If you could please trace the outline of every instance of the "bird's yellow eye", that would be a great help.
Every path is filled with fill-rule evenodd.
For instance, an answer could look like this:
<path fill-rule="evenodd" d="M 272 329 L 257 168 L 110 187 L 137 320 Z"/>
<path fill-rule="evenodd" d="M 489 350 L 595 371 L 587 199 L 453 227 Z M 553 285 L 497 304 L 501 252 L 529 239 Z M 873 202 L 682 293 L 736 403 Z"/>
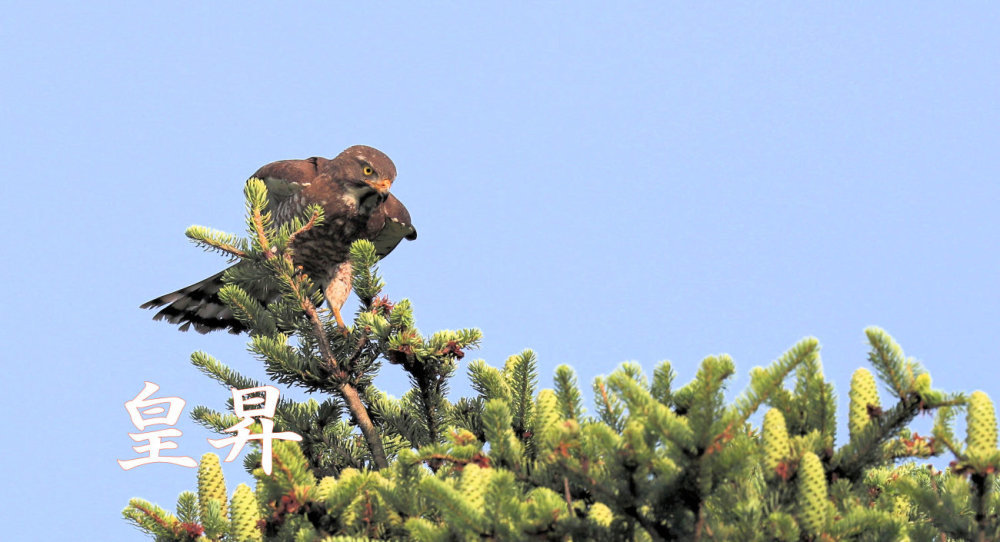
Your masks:
<path fill-rule="evenodd" d="M 369 176 L 373 174 L 374 172 L 373 168 L 370 166 L 365 166 L 363 169 L 363 173 L 365 176 Z"/>

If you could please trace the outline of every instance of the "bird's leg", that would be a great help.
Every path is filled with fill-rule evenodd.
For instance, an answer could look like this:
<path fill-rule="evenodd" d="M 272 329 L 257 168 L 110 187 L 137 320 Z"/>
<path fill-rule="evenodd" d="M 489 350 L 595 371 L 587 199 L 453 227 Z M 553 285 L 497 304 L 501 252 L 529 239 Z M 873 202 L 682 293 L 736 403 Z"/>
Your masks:
<path fill-rule="evenodd" d="M 347 335 L 347 330 L 346 325 L 343 320 L 340 311 L 341 310 L 337 308 L 332 309 L 332 310 L 338 326 Z"/>
<path fill-rule="evenodd" d="M 349 332 L 347 327 L 344 322 L 340 311 L 349 296 L 351 288 L 352 270 L 350 262 L 342 262 L 335 270 L 332 277 L 324 289 L 324 295 L 328 305 L 336 320 L 338 326 L 346 336 Z"/>

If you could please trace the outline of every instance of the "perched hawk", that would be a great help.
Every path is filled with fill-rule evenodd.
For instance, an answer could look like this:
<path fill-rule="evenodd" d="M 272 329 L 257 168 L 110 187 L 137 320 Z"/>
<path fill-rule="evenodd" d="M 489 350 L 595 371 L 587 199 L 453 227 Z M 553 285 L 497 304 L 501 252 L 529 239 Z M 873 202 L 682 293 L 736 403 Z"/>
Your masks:
<path fill-rule="evenodd" d="M 303 160 L 287 160 L 270 163 L 260 168 L 253 176 L 265 182 L 269 195 L 268 208 L 277 226 L 304 214 L 309 204 L 320 204 L 324 210 L 326 221 L 296 238 L 293 245 L 294 262 L 320 287 L 340 326 L 345 326 L 339 312 L 351 290 L 350 244 L 357 239 L 372 240 L 380 259 L 392 251 L 402 239 L 414 240 L 417 235 L 405 206 L 388 191 L 396 175 L 395 166 L 388 156 L 374 148 L 360 145 L 348 148 L 332 160 L 315 157 Z M 219 299 L 223 271 L 199 282 L 149 301 L 140 307 L 149 309 L 164 306 L 153 318 L 176 324 L 185 332 L 190 326 L 202 334 L 222 328 L 236 334 L 246 329 Z M 261 299 L 265 304 L 272 299 Z"/>

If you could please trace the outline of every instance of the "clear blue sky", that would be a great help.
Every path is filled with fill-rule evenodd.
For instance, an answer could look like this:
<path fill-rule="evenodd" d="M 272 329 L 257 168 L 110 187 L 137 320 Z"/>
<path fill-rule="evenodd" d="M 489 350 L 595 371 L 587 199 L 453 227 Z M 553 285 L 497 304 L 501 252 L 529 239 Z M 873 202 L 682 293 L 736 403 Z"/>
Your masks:
<path fill-rule="evenodd" d="M 936 387 L 951 391 L 983 390 L 998 400 L 996 337 L 1000 336 L 1000 187 L 1000 8 L 992 4 L 976 10 L 897 3 L 872 6 L 630 3 L 598 8 L 596 3 L 537 3 L 497 7 L 385 3 L 375 10 L 320 4 L 296 8 L 215 3 L 170 9 L 138 4 L 23 2 L 6 6 L 0 26 L 0 166 L 6 177 L 2 215 L 6 241 L 2 414 L 0 456 L 6 472 L 0 506 L 5 538 L 136 540 L 140 535 L 118 516 L 130 496 L 142 496 L 172 510 L 178 492 L 194 488 L 194 470 L 162 464 L 122 471 L 114 460 L 134 456 L 124 404 L 149 380 L 188 401 L 177 451 L 198 458 L 214 436 L 187 420 L 193 405 L 223 406 L 228 391 L 200 375 L 186 360 L 201 349 L 251 376 L 264 377 L 239 336 L 182 334 L 137 308 L 141 302 L 214 273 L 224 261 L 187 243 L 181 232 L 192 223 L 241 232 L 243 180 L 261 165 L 277 159 L 331 156 L 353 143 L 375 145 L 393 158 L 400 173 L 392 190 L 409 208 L 421 237 L 398 248 L 381 266 L 391 297 L 412 299 L 422 331 L 479 326 L 486 337 L 478 356 L 495 365 L 528 346 L 539 354 L 543 387 L 559 363 L 573 364 L 585 384 L 630 359 L 650 369 L 669 358 L 685 383 L 706 354 L 730 353 L 740 371 L 730 390 L 741 391 L 750 367 L 767 364 L 805 335 L 821 339 L 825 371 L 844 406 L 850 372 L 866 363 L 865 326 L 881 325 L 930 370 Z M 393 394 L 405 390 L 405 378 L 391 365 L 379 382 Z M 231 488 L 249 478 L 235 463 L 227 468 Z M 463 367 L 452 394 L 469 393 Z"/>

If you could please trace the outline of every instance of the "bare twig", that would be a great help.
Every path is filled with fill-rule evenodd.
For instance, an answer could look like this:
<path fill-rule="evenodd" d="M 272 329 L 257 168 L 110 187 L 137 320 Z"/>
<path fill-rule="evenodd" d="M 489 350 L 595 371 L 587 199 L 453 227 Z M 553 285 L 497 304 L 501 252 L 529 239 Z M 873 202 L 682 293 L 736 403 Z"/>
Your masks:
<path fill-rule="evenodd" d="M 567 477 L 563 476 L 564 488 L 564 492 L 565 498 L 567 505 L 567 510 L 571 517 L 573 515 L 573 511 L 572 496 L 571 497 L 569 482 Z"/>

